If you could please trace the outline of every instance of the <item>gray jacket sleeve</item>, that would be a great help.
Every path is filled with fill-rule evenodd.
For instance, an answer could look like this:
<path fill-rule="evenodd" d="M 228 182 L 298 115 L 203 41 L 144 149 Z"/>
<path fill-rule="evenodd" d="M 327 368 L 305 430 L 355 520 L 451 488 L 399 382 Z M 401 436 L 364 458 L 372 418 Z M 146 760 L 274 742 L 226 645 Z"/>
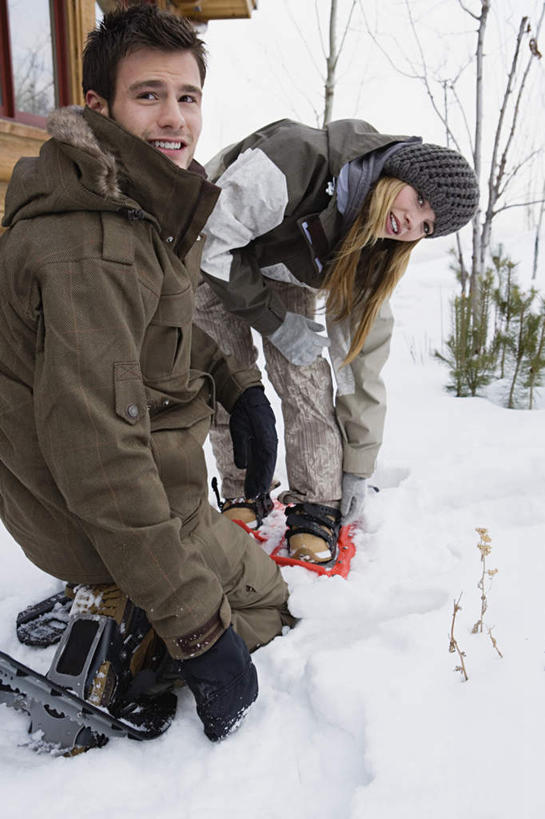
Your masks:
<path fill-rule="evenodd" d="M 370 476 L 374 470 L 376 458 L 382 442 L 386 407 L 386 392 L 380 373 L 388 357 L 393 326 L 393 315 L 387 301 L 382 307 L 359 355 L 349 365 L 341 366 L 350 345 L 350 329 L 347 322 L 335 322 L 328 320 L 328 334 L 331 341 L 330 354 L 337 383 L 336 404 L 336 414 L 343 440 L 343 471 L 366 477 Z"/>
<path fill-rule="evenodd" d="M 251 245 L 251 241 L 282 224 L 288 203 L 288 193 L 286 175 L 260 148 L 248 148 L 214 181 L 221 189 L 221 194 L 203 232 L 206 237 L 201 263 L 202 274 L 228 310 L 247 321 L 260 333 L 268 336 L 277 329 L 283 321 L 286 310 L 278 296 L 269 288 L 260 271 Z"/>

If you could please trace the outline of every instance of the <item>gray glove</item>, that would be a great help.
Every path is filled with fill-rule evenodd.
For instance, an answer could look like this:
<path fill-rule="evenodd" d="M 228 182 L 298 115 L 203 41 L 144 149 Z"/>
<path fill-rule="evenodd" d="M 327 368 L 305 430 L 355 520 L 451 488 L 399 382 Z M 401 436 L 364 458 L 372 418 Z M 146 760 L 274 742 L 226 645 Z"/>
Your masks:
<path fill-rule="evenodd" d="M 340 509 L 342 517 L 342 524 L 343 526 L 353 522 L 360 517 L 363 512 L 367 493 L 367 478 L 361 477 L 344 471 L 342 479 L 342 496 Z"/>
<path fill-rule="evenodd" d="M 283 322 L 268 338 L 275 347 L 293 364 L 299 366 L 310 365 L 318 356 L 324 346 L 329 347 L 330 343 L 329 339 L 318 334 L 325 327 L 300 314 L 287 312 Z"/>

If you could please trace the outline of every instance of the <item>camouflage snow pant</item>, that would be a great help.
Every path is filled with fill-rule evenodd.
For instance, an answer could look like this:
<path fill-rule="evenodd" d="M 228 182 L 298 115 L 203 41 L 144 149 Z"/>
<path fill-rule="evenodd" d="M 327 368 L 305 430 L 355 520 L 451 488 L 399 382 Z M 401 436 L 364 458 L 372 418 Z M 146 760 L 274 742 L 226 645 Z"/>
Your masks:
<path fill-rule="evenodd" d="M 284 503 L 308 501 L 339 507 L 341 495 L 343 447 L 333 405 L 333 388 L 330 365 L 322 356 L 308 366 L 294 366 L 263 336 L 263 348 L 268 378 L 280 398 L 284 424 L 286 463 L 289 489 L 281 494 L 280 498 Z M 241 364 L 248 366 L 255 364 L 258 353 L 252 342 L 251 329 L 247 323 L 227 311 L 206 282 L 201 282 L 197 289 L 194 322 L 213 338 L 224 352 L 235 356 Z M 215 423 L 210 430 L 211 443 L 222 482 L 222 497 L 240 497 L 244 495 L 244 472 L 234 466 L 228 414 L 218 405 Z M 315 309 L 315 296 L 309 289 L 268 279 L 267 285 L 276 291 L 288 311 L 314 317 Z"/>

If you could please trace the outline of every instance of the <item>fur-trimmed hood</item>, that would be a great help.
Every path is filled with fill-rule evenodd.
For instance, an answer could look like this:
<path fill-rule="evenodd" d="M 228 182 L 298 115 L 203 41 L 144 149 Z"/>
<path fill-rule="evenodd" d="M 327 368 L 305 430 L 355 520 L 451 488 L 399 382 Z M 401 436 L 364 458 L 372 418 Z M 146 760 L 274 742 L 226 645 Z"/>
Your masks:
<path fill-rule="evenodd" d="M 39 157 L 21 159 L 15 167 L 6 197 L 4 226 L 8 227 L 23 219 L 30 219 L 53 213 L 80 211 L 105 211 L 126 212 L 129 218 L 147 219 L 157 224 L 161 236 L 174 236 L 176 245 L 183 239 L 182 250 L 191 246 L 219 195 L 219 189 L 205 181 L 203 168 L 194 161 L 188 171 L 179 168 L 149 144 L 128 132 L 116 122 L 89 109 L 75 106 L 54 111 L 48 119 L 48 130 L 52 138 L 42 146 Z M 185 220 L 180 215 L 180 203 L 184 204 Z"/>
<path fill-rule="evenodd" d="M 49 213 L 104 209 L 106 199 L 110 201 L 112 210 L 117 210 L 126 198 L 120 188 L 118 163 L 112 153 L 100 145 L 95 134 L 83 116 L 83 109 L 76 106 L 55 111 L 48 117 L 47 130 L 53 138 L 42 146 L 39 157 L 22 157 L 15 166 L 6 198 L 4 224 L 7 228 L 21 219 L 34 218 Z"/>
<path fill-rule="evenodd" d="M 95 134 L 83 116 L 84 109 L 80 105 L 54 110 L 49 116 L 47 122 L 47 130 L 51 137 L 60 143 L 77 149 L 86 153 L 95 161 L 94 168 L 95 177 L 93 186 L 98 194 L 106 198 L 121 200 L 123 196 L 119 182 L 119 172 L 118 163 L 113 153 L 100 145 Z"/>

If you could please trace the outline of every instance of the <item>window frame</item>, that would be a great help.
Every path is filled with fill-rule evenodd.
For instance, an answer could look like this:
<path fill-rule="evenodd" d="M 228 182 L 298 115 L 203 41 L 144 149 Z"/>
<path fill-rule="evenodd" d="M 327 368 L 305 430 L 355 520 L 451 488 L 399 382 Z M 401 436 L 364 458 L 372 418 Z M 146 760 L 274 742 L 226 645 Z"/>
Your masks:
<path fill-rule="evenodd" d="M 0 82 L 2 94 L 2 101 L 0 105 L 0 118 L 24 124 L 40 127 L 45 127 L 47 117 L 16 110 L 15 103 L 13 68 L 9 19 L 8 0 L 0 0 Z M 49 0 L 51 16 L 51 29 L 56 97 L 55 107 L 71 104 L 69 87 L 68 66 L 68 47 L 67 24 L 64 0 Z"/>

